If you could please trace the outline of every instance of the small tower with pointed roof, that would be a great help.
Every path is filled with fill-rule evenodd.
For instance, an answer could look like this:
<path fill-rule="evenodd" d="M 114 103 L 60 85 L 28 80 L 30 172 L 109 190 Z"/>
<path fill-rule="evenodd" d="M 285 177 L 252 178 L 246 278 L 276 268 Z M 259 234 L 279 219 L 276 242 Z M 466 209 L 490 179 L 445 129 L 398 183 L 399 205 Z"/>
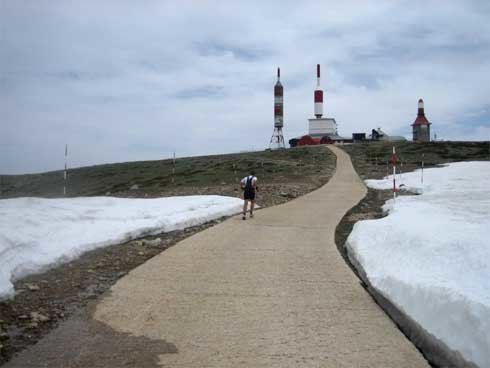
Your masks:
<path fill-rule="evenodd" d="M 418 112 L 417 117 L 412 125 L 413 131 L 413 142 L 430 142 L 430 127 L 431 123 L 430 123 L 425 116 L 424 107 L 424 101 L 421 99 L 419 99 L 418 104 Z"/>

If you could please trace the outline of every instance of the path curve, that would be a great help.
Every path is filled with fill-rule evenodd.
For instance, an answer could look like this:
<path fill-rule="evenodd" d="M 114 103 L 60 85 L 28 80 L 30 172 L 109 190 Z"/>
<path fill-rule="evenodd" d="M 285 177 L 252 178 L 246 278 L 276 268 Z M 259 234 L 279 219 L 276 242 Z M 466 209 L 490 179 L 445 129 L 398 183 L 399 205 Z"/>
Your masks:
<path fill-rule="evenodd" d="M 244 221 L 236 217 L 186 239 L 133 271 L 114 286 L 111 294 L 96 307 L 95 318 L 119 331 L 155 339 L 162 339 L 175 345 L 178 353 L 160 355 L 160 364 L 166 367 L 409 367 L 429 367 L 426 361 L 366 292 L 338 252 L 334 241 L 335 229 L 345 213 L 365 196 L 366 189 L 353 168 L 349 156 L 337 147 L 330 147 L 337 157 L 336 172 L 329 182 L 319 189 L 293 201 L 259 211 L 253 220 Z"/>
<path fill-rule="evenodd" d="M 255 219 L 244 221 L 235 217 L 186 239 L 140 266 L 118 281 L 107 295 L 93 307 L 69 319 L 34 346 L 27 349 L 6 364 L 6 368 L 47 367 L 53 368 L 108 367 L 197 367 L 297 368 L 310 367 L 430 367 L 426 361 L 366 292 L 338 252 L 334 240 L 336 226 L 348 210 L 365 196 L 366 189 L 353 168 L 349 156 L 337 147 L 329 147 L 337 156 L 336 172 L 327 184 L 315 191 L 287 203 L 257 211 Z"/>

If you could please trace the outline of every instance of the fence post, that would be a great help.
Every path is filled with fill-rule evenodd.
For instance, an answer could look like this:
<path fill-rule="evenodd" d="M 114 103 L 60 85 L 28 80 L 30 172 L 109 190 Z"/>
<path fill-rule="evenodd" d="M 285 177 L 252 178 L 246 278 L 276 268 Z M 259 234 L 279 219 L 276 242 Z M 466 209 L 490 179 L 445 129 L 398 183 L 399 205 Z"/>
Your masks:
<path fill-rule="evenodd" d="M 396 174 L 396 170 L 397 158 L 395 148 L 395 146 L 393 146 L 392 157 L 393 175 L 393 200 L 395 203 L 396 197 L 396 178 L 395 180 Z"/>
<path fill-rule="evenodd" d="M 65 156 L 64 173 L 64 181 L 63 192 L 63 196 L 66 196 L 67 177 L 67 159 L 68 147 L 66 143 L 65 146 Z"/>
<path fill-rule="evenodd" d="M 172 168 L 172 183 L 176 182 L 175 181 L 175 162 L 176 160 L 175 155 L 175 151 L 173 151 Z"/>

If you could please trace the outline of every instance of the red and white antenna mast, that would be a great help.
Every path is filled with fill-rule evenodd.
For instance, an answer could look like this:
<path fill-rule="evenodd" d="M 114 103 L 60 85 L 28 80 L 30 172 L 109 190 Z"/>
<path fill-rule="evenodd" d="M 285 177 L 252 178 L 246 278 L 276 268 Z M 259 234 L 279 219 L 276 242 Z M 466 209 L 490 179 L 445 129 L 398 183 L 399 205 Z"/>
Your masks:
<path fill-rule="evenodd" d="M 323 114 L 323 91 L 320 86 L 320 64 L 317 64 L 317 87 L 315 91 L 314 92 L 314 113 L 316 117 L 317 118 L 321 118 Z"/>
<path fill-rule="evenodd" d="M 273 149 L 285 148 L 285 144 L 282 130 L 283 126 L 283 87 L 280 81 L 280 67 L 277 70 L 277 81 L 274 87 L 274 131 L 270 141 L 270 148 Z"/>

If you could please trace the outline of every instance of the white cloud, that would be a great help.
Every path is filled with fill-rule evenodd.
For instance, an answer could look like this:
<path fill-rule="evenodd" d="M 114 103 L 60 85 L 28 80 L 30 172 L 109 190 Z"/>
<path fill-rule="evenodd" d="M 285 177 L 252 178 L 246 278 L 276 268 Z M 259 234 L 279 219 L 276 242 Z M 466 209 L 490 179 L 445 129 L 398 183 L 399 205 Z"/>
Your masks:
<path fill-rule="evenodd" d="M 285 136 L 289 138 L 306 133 L 306 119 L 312 115 L 315 63 L 321 63 L 326 94 L 326 115 L 336 117 L 343 136 L 381 126 L 387 133 L 410 135 L 410 125 L 415 117 L 418 97 L 424 97 L 427 114 L 439 136 L 449 139 L 488 139 L 490 120 L 490 9 L 486 2 L 468 1 L 393 2 L 389 1 L 223 2 L 104 1 L 100 2 L 52 1 L 22 2 L 6 0 L 0 13 L 0 107 L 2 114 L 0 144 L 0 173 L 17 173 L 61 168 L 65 142 L 70 144 L 72 166 L 109 162 L 168 157 L 175 148 L 178 155 L 229 152 L 267 147 L 273 128 L 272 88 L 275 82 L 275 67 L 281 66 L 285 97 Z"/>

